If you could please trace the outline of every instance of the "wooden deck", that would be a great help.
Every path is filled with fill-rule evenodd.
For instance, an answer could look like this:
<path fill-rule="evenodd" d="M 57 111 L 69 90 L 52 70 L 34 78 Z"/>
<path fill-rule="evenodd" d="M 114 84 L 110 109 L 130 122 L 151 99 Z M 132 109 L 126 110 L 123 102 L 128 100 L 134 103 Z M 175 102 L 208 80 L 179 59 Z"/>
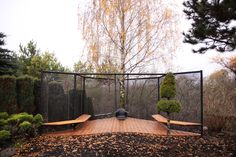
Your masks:
<path fill-rule="evenodd" d="M 125 120 L 118 120 L 114 117 L 111 118 L 107 118 L 88 121 L 79 125 L 76 129 L 77 130 L 69 130 L 58 132 L 54 132 L 47 135 L 59 135 L 57 136 L 66 135 L 87 135 L 91 134 L 110 133 L 121 132 L 121 133 L 125 132 L 136 133 L 143 133 L 154 134 L 162 136 L 165 136 L 167 132 L 166 126 L 156 121 L 147 120 L 132 118 L 128 118 Z M 173 130 L 171 130 L 170 135 L 175 136 L 199 136 L 200 134 L 189 132 Z"/>

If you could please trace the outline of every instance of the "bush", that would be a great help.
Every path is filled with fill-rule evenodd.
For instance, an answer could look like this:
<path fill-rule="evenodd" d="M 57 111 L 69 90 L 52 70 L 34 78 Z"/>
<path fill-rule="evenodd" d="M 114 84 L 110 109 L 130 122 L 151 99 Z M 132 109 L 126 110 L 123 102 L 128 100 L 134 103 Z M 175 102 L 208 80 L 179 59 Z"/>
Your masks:
<path fill-rule="evenodd" d="M 49 82 L 49 92 L 50 90 L 53 94 L 57 95 L 60 94 L 64 94 L 64 90 L 61 82 L 53 81 L 51 82 Z"/>
<path fill-rule="evenodd" d="M 13 114 L 7 119 L 0 119 L 0 130 L 3 130 L 1 131 L 0 132 L 0 144 L 5 144 L 6 140 L 10 139 L 11 137 L 15 139 L 24 137 L 28 136 L 26 137 L 34 136 L 38 134 L 38 130 L 40 126 L 41 126 L 43 122 L 43 118 L 42 115 L 38 114 L 34 116 L 30 114 L 23 112 L 25 113 Z"/>
<path fill-rule="evenodd" d="M 39 111 L 40 104 L 41 94 L 41 80 L 37 79 L 35 79 L 34 82 L 34 101 L 35 109 L 35 113 L 38 113 Z"/>
<path fill-rule="evenodd" d="M 209 131 L 222 131 L 222 130 L 224 127 L 227 121 L 227 118 L 223 116 L 215 115 L 204 115 L 204 125 L 206 125 L 207 126 Z"/>
<path fill-rule="evenodd" d="M 41 114 L 38 114 L 34 116 L 33 119 L 33 123 L 36 127 L 40 127 L 43 123 L 43 118 Z"/>
<path fill-rule="evenodd" d="M 31 115 L 27 113 L 20 113 L 18 114 L 14 114 L 10 116 L 11 117 L 7 119 L 9 125 L 10 131 L 11 129 L 11 133 L 13 136 L 17 136 L 20 133 L 22 133 L 18 131 L 20 130 L 19 128 L 19 124 L 20 124 L 25 121 L 32 122 L 33 118 L 33 115 Z"/>
<path fill-rule="evenodd" d="M 70 113 L 73 113 L 73 116 L 69 118 L 72 119 L 77 118 L 80 114 L 84 113 L 88 114 L 93 115 L 94 111 L 93 110 L 92 98 L 87 96 L 86 91 L 82 90 L 75 90 L 73 89 L 69 91 L 70 110 Z M 83 93 L 85 93 L 84 98 L 84 106 L 82 103 L 82 99 Z M 82 112 L 82 108 L 83 106 L 83 110 Z"/>
<path fill-rule="evenodd" d="M 19 131 L 22 133 L 30 133 L 28 132 L 32 131 L 32 124 L 30 122 L 26 121 L 25 121 L 19 124 Z"/>
<path fill-rule="evenodd" d="M 6 140 L 10 139 L 10 137 L 11 135 L 9 131 L 5 130 L 1 130 L 0 133 L 0 141 L 2 142 Z"/>
<path fill-rule="evenodd" d="M 16 113 L 18 109 L 17 106 L 17 102 L 16 85 L 16 78 L 14 76 L 10 76 L 6 75 L 4 76 L 0 76 L 0 112 Z"/>
<path fill-rule="evenodd" d="M 64 120 L 67 115 L 68 111 L 67 100 L 62 84 L 62 83 L 54 81 L 53 81 L 48 84 L 48 94 L 49 92 L 48 99 L 48 117 L 49 117 L 48 121 L 57 121 Z"/>
<path fill-rule="evenodd" d="M 5 130 L 1 130 L 0 133 L 0 145 L 1 145 L 5 144 L 9 139 L 10 141 L 11 135 L 10 131 Z M 0 155 L 1 157 L 1 152 Z"/>
<path fill-rule="evenodd" d="M 0 112 L 0 119 L 7 119 L 9 116 L 7 112 Z"/>
<path fill-rule="evenodd" d="M 175 97 L 176 93 L 176 83 L 174 75 L 171 73 L 167 73 L 167 74 L 164 79 L 162 83 L 161 82 L 160 93 L 161 98 L 165 98 L 169 99 L 173 97 Z"/>
<path fill-rule="evenodd" d="M 74 115 L 69 118 L 72 119 L 79 117 L 77 116 L 81 114 L 82 98 L 82 90 L 75 90 L 73 89 L 69 91 L 69 95 L 70 107 L 70 111 L 68 112 L 73 113 L 73 114 Z"/>
<path fill-rule="evenodd" d="M 34 100 L 34 79 L 31 77 L 26 75 L 17 78 L 17 99 L 18 105 L 20 109 L 21 113 L 22 112 L 34 113 L 35 109 Z"/>
<path fill-rule="evenodd" d="M 7 130 L 11 130 L 11 134 L 14 136 L 18 136 L 18 135 L 23 133 L 24 134 L 32 135 L 33 136 L 37 134 L 38 130 L 38 128 L 42 125 L 43 121 L 43 119 L 42 115 L 38 114 L 34 116 L 30 114 L 23 112 L 25 113 L 14 114 L 10 116 L 11 117 L 7 119 L 8 125 L 6 125 L 2 128 L 6 128 Z M 7 129 L 8 128 L 10 129 Z"/>
<path fill-rule="evenodd" d="M 3 119 L 0 119 L 0 128 L 8 124 L 7 120 Z"/>
<path fill-rule="evenodd" d="M 220 70 L 213 73 L 207 78 L 204 81 L 204 124 L 208 127 L 210 131 L 232 131 L 232 128 L 234 124 L 232 120 L 231 121 L 232 117 L 236 117 L 235 115 L 236 111 L 236 104 L 235 106 L 236 98 L 236 91 L 235 89 L 236 81 L 227 71 L 223 70 Z"/>
<path fill-rule="evenodd" d="M 89 115 L 94 115 L 93 104 L 92 98 L 91 97 L 87 97 L 85 100 L 84 113 L 91 114 Z"/>
<path fill-rule="evenodd" d="M 170 99 L 175 97 L 176 93 L 176 83 L 174 75 L 171 73 L 167 73 L 167 74 L 164 79 L 161 85 L 161 98 L 164 98 L 157 103 L 157 107 L 158 111 L 162 111 L 167 113 L 168 117 L 170 113 L 179 112 L 180 112 L 181 106 L 180 102 L 179 102 L 175 100 L 169 100 Z M 168 100 L 166 100 L 167 98 Z"/>
<path fill-rule="evenodd" d="M 8 117 L 8 123 L 13 124 L 20 123 L 24 121 L 27 121 L 32 122 L 33 120 L 33 115 L 23 112 L 24 113 L 15 114 L 11 115 L 9 119 Z"/>
<path fill-rule="evenodd" d="M 230 117 L 226 122 L 225 125 L 224 130 L 234 133 L 236 133 L 236 116 L 234 116 Z"/>
<path fill-rule="evenodd" d="M 157 104 L 157 109 L 160 111 L 166 112 L 168 114 L 176 112 L 176 113 L 180 112 L 181 106 L 180 102 L 179 102 L 175 100 L 160 100 Z"/>

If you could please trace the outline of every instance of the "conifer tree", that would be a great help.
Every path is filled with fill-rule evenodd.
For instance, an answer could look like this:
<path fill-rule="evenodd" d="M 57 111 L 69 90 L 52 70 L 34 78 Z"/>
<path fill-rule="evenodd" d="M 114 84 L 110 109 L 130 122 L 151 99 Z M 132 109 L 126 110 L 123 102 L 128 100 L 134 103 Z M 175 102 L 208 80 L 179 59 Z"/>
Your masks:
<path fill-rule="evenodd" d="M 231 51 L 235 50 L 236 46 L 236 25 L 232 23 L 234 23 L 236 19 L 236 0 L 188 0 L 183 3 L 185 7 L 184 12 L 189 20 L 193 20 L 192 26 L 188 32 L 183 34 L 185 37 L 184 42 L 199 46 L 201 47 L 192 52 L 199 53 L 203 53 L 208 50 L 213 49 L 222 52 Z"/>
<path fill-rule="evenodd" d="M 160 94 L 162 99 L 157 103 L 157 107 L 158 111 L 161 111 L 166 113 L 168 117 L 167 124 L 168 130 L 167 135 L 169 135 L 170 129 L 170 114 L 176 112 L 176 113 L 180 112 L 181 106 L 180 102 L 177 102 L 179 101 L 172 99 L 175 97 L 176 93 L 176 83 L 174 75 L 171 73 L 167 73 L 167 74 L 164 79 L 161 85 L 160 90 Z"/>
<path fill-rule="evenodd" d="M 15 73 L 16 71 L 17 66 L 16 65 L 16 59 L 13 52 L 3 47 L 5 44 L 4 37 L 5 39 L 6 35 L 4 33 L 0 32 L 0 75 L 11 75 Z"/>

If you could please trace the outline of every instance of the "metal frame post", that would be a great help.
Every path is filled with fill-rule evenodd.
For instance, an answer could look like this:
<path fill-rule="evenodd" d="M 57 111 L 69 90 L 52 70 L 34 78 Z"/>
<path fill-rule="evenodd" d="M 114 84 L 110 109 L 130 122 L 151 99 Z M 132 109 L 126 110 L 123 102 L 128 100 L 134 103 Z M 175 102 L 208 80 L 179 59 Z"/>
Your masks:
<path fill-rule="evenodd" d="M 73 120 L 75 117 L 75 112 L 76 98 L 76 93 L 77 83 L 77 79 L 75 74 L 74 76 L 74 86 L 73 99 L 73 108 L 72 106 L 73 110 Z"/>
<path fill-rule="evenodd" d="M 160 78 L 158 77 L 157 81 L 158 85 L 157 83 L 158 92 L 157 97 L 159 98 L 157 98 L 159 103 L 160 99 Z M 159 109 L 158 111 L 157 111 L 159 115 L 160 113 Z"/>
<path fill-rule="evenodd" d="M 69 101 L 69 97 L 68 95 L 66 99 L 67 105 L 67 120 L 70 120 L 70 103 L 68 103 Z"/>
<path fill-rule="evenodd" d="M 201 136 L 203 136 L 203 72 L 201 69 L 200 74 L 200 89 L 201 87 L 200 91 L 201 103 Z"/>
<path fill-rule="evenodd" d="M 158 86 L 157 84 L 158 90 L 158 96 L 157 94 L 158 98 L 158 101 L 160 101 L 160 79 L 159 76 L 157 80 Z"/>
<path fill-rule="evenodd" d="M 40 75 L 41 79 L 41 85 L 40 89 L 41 87 L 40 94 L 40 98 L 41 96 L 40 101 L 40 107 L 41 105 L 40 109 L 42 106 L 42 102 L 43 94 L 42 93 L 44 92 L 42 86 L 43 88 L 42 83 L 43 85 L 43 79 L 44 73 L 45 72 L 41 71 L 41 77 Z M 44 96 L 44 99 L 46 99 L 46 103 L 43 104 L 46 104 L 46 108 L 45 106 L 46 110 L 44 113 L 46 114 L 46 121 L 47 123 L 49 118 L 48 117 L 48 112 L 49 114 L 48 110 L 48 85 L 47 84 L 46 92 L 47 94 L 45 94 L 47 97 L 45 98 Z"/>
<path fill-rule="evenodd" d="M 126 91 L 126 104 L 127 108 L 126 106 L 127 110 L 129 110 L 129 98 L 128 100 L 129 92 L 129 74 L 127 74 L 127 78 L 126 81 L 127 79 L 126 89 L 127 93 Z"/>
<path fill-rule="evenodd" d="M 117 78 L 115 73 L 114 77 L 115 87 L 115 111 L 117 108 Z"/>
<path fill-rule="evenodd" d="M 82 92 L 83 90 L 82 96 L 82 100 L 81 111 L 82 115 L 84 112 L 85 98 L 85 77 L 83 77 L 83 79 L 82 84 L 83 82 L 82 87 Z"/>

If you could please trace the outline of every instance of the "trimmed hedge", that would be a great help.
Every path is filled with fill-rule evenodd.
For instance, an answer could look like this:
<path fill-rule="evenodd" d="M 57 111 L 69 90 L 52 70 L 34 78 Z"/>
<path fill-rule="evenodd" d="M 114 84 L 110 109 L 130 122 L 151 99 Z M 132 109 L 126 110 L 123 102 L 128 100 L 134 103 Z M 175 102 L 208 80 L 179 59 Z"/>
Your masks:
<path fill-rule="evenodd" d="M 34 79 L 31 77 L 26 75 L 17 78 L 17 102 L 20 109 L 20 112 L 34 113 L 36 106 L 35 108 L 34 99 Z"/>
<path fill-rule="evenodd" d="M 16 78 L 14 76 L 10 76 L 6 75 L 4 76 L 0 76 L 0 112 L 16 113 L 18 110 L 17 105 L 17 101 L 16 84 Z"/>
<path fill-rule="evenodd" d="M 164 112 L 169 113 L 178 112 L 176 113 L 180 112 L 181 106 L 180 102 L 179 102 L 175 100 L 161 100 L 158 102 L 157 108 L 159 111 L 163 111 Z"/>
<path fill-rule="evenodd" d="M 82 106 L 82 92 L 84 91 L 80 90 L 75 90 L 73 89 L 69 91 L 69 95 L 70 109 L 70 113 L 73 113 L 70 115 L 70 119 L 74 119 L 78 117 L 78 115 L 82 114 L 81 108 Z"/>
<path fill-rule="evenodd" d="M 78 115 L 80 115 L 84 113 L 88 114 L 93 115 L 94 111 L 93 113 L 93 108 L 92 99 L 86 95 L 86 91 L 80 90 L 75 90 L 73 89 L 69 91 L 70 114 L 70 117 L 71 115 L 70 119 L 74 119 L 78 117 Z M 85 97 L 84 102 L 84 106 L 81 105 L 83 105 L 82 103 L 82 99 L 83 93 L 85 94 L 84 99 Z"/>
<path fill-rule="evenodd" d="M 93 98 L 89 97 L 86 96 L 85 99 L 84 113 L 92 115 L 94 115 L 93 104 L 92 99 Z M 85 96 L 86 94 L 86 93 L 85 91 Z"/>
<path fill-rule="evenodd" d="M 34 93 L 33 91 L 34 95 L 34 101 L 35 109 L 35 113 L 39 113 L 40 102 L 41 94 L 41 80 L 37 79 L 34 79 Z"/>
<path fill-rule="evenodd" d="M 66 93 L 65 95 L 64 90 L 62 84 L 59 82 L 53 81 L 48 84 L 48 94 L 49 92 L 48 99 L 48 117 L 49 117 L 48 121 L 56 121 L 65 120 L 65 117 L 67 117 L 68 113 L 67 98 Z"/>
<path fill-rule="evenodd" d="M 161 98 L 165 98 L 169 99 L 175 97 L 176 93 L 176 83 L 174 75 L 171 73 L 167 73 L 162 83 L 161 82 L 160 93 Z"/>
<path fill-rule="evenodd" d="M 17 78 L 13 76 L 3 75 L 4 76 L 0 76 L 0 112 L 6 112 L 10 114 L 12 114 L 22 112 L 27 112 L 33 114 L 36 110 L 36 106 L 40 106 L 40 80 L 32 78 L 32 77 L 25 75 Z M 1 114 L 0 117 L 1 119 Z"/>
<path fill-rule="evenodd" d="M 169 117 L 170 112 L 171 113 L 177 112 L 176 113 L 180 112 L 181 107 L 181 103 L 175 100 L 169 100 L 174 98 L 176 94 L 176 82 L 175 77 L 173 73 L 167 73 L 167 74 L 164 79 L 162 83 L 161 84 L 160 92 L 162 100 L 161 100 L 157 103 L 157 107 L 158 111 L 166 112 Z"/>

